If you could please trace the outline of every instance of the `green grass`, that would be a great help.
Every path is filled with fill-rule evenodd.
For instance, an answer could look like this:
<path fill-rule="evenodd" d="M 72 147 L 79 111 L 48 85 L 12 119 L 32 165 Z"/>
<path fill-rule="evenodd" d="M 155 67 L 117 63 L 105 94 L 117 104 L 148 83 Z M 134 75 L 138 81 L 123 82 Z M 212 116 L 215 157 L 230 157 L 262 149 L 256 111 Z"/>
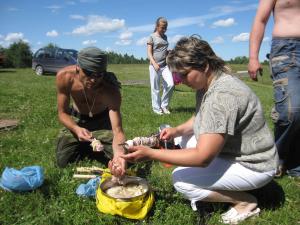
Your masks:
<path fill-rule="evenodd" d="M 65 169 L 58 169 L 55 165 L 55 145 L 56 137 L 61 126 L 57 121 L 55 80 L 55 76 L 36 76 L 31 69 L 6 70 L 0 69 L 0 119 L 20 119 L 20 124 L 15 130 L 0 132 L 0 173 L 6 166 L 19 169 L 26 166 L 39 165 L 44 168 L 45 176 L 45 181 L 41 188 L 28 193 L 11 193 L 0 190 L 0 225 L 20 224 L 24 225 L 31 224 L 106 224 L 137 224 L 137 222 L 116 216 L 104 215 L 97 210 L 94 199 L 81 198 L 76 195 L 75 190 L 82 181 L 71 179 L 76 165 L 72 164 Z M 122 106 L 123 124 L 126 136 L 130 138 L 135 136 L 148 135 L 157 131 L 160 124 L 167 123 L 174 126 L 189 118 L 193 113 L 195 101 L 194 91 L 182 85 L 177 86 L 171 104 L 172 115 L 162 116 L 156 116 L 151 112 L 150 89 L 146 81 L 146 85 L 123 85 L 122 90 L 123 101 Z M 198 220 L 198 214 L 192 211 L 188 202 L 184 199 L 173 189 L 171 181 L 171 169 L 164 168 L 159 162 L 149 164 L 139 164 L 138 171 L 146 177 L 155 191 L 155 204 L 143 224 L 160 225 L 168 224 L 177 225 L 196 225 Z M 273 225 L 278 224 L 295 225 L 300 223 L 299 201 L 300 197 L 299 181 L 286 177 L 276 181 L 285 193 L 285 202 L 273 210 L 266 208 L 258 218 L 244 222 L 243 224 L 268 224 Z M 272 104 L 272 88 L 266 67 L 265 72 L 258 82 L 253 82 L 245 77 L 245 82 L 256 92 L 264 106 L 266 117 L 271 128 L 273 127 L 269 114 Z M 149 80 L 148 65 L 110 65 L 109 69 L 117 74 L 118 78 L 122 81 L 135 80 Z M 218 224 L 221 207 L 216 204 L 216 212 L 209 221 L 209 224 Z M 275 194 L 271 191 L 263 194 L 262 199 L 275 199 Z M 99 165 L 95 162 L 82 161 L 79 166 Z M 245 66 L 232 65 L 233 70 L 245 70 Z M 262 202 L 263 206 L 268 202 Z"/>

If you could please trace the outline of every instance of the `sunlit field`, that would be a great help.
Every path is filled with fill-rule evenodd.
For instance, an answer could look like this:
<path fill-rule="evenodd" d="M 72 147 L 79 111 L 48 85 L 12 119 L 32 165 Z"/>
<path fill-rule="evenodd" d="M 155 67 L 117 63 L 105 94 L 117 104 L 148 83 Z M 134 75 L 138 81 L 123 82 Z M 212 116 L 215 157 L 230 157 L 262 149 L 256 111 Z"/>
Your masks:
<path fill-rule="evenodd" d="M 199 223 L 199 213 L 192 210 L 189 202 L 174 190 L 170 175 L 173 168 L 166 168 L 160 162 L 146 163 L 141 163 L 133 167 L 138 175 L 148 180 L 154 192 L 155 198 L 155 204 L 144 221 L 136 221 L 100 213 L 97 208 L 94 198 L 86 198 L 77 196 L 75 192 L 78 185 L 85 181 L 72 179 L 76 166 L 106 166 L 94 161 L 83 161 L 76 165 L 72 164 L 64 169 L 57 168 L 55 164 L 55 148 L 56 138 L 61 127 L 57 119 L 55 75 L 38 76 L 30 69 L 0 69 L 0 119 L 19 119 L 19 124 L 14 130 L 0 130 L 0 174 L 6 166 L 20 169 L 26 166 L 38 165 L 44 168 L 45 181 L 42 186 L 34 191 L 22 193 L 6 192 L 0 188 L 0 225 L 7 225 L 17 224 L 28 225 L 36 224 L 40 225 L 95 224 L 109 225 L 113 224 L 194 225 Z M 175 126 L 189 118 L 194 113 L 195 92 L 189 88 L 182 85 L 176 87 L 170 106 L 171 114 L 160 116 L 152 113 L 151 104 L 148 69 L 148 65 L 110 65 L 108 70 L 115 72 L 122 84 L 122 115 L 124 131 L 128 139 L 138 136 L 146 136 L 158 131 L 159 124 L 168 124 Z M 259 198 L 259 205 L 262 210 L 261 216 L 246 221 L 240 224 L 281 225 L 293 225 L 300 224 L 300 181 L 287 177 L 273 181 L 273 185 L 255 193 Z M 273 129 L 270 113 L 273 103 L 272 83 L 266 66 L 263 76 L 257 82 L 253 82 L 247 77 L 241 77 L 258 95 L 263 105 L 267 121 L 271 129 Z M 219 224 L 220 214 L 226 210 L 227 205 L 214 204 L 214 214 L 208 219 L 207 224 L 214 225 Z M 246 70 L 246 65 L 230 65 L 234 73 L 238 70 Z"/>

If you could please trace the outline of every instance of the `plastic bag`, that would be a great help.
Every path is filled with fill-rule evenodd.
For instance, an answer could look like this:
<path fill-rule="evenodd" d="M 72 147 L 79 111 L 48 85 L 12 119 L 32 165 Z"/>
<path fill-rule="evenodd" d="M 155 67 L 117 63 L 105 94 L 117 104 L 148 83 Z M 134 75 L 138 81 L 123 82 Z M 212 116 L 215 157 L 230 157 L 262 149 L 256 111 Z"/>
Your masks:
<path fill-rule="evenodd" d="M 33 190 L 39 187 L 43 184 L 44 178 L 43 168 L 39 166 L 30 166 L 28 167 L 24 167 L 23 169 L 19 170 L 13 169 L 15 168 L 10 168 L 6 167 L 2 174 L 0 182 L 0 187 L 8 191 L 28 191 Z"/>
<path fill-rule="evenodd" d="M 96 192 L 96 204 L 99 211 L 103 213 L 114 215 L 118 215 L 126 218 L 133 219 L 141 220 L 145 218 L 147 214 L 151 209 L 154 202 L 154 196 L 151 190 L 150 190 L 148 194 L 140 197 L 135 198 L 133 201 L 128 201 L 117 199 L 110 197 L 104 193 L 102 191 L 99 185 Z M 105 180 L 103 175 L 102 178 L 101 183 Z M 106 178 L 109 177 L 108 175 Z"/>
<path fill-rule="evenodd" d="M 101 177 L 97 177 L 92 179 L 91 179 L 85 184 L 80 184 L 77 189 L 76 192 L 77 195 L 85 197 L 95 197 L 96 193 L 96 190 L 101 180 Z"/>

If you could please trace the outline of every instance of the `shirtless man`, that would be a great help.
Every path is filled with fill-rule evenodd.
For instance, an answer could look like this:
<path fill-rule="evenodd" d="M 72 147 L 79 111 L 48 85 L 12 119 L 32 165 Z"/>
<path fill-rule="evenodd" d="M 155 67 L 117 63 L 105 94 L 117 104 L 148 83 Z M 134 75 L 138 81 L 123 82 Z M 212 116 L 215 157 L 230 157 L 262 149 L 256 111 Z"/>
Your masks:
<path fill-rule="evenodd" d="M 121 103 L 120 84 L 117 80 L 114 74 L 106 71 L 107 65 L 107 55 L 97 48 L 92 47 L 81 50 L 78 55 L 78 64 L 66 67 L 58 72 L 56 78 L 57 92 L 58 114 L 59 121 L 66 127 L 61 132 L 58 139 L 56 155 L 57 157 L 57 163 L 59 167 L 65 167 L 68 163 L 75 162 L 86 157 L 96 159 L 107 163 L 109 159 L 114 158 L 109 164 L 110 168 L 115 175 L 123 175 L 125 171 L 125 161 L 118 156 L 125 150 L 119 144 L 125 142 L 125 136 L 123 132 L 120 110 Z M 90 144 L 93 138 L 100 140 L 104 146 L 104 152 L 93 152 Z M 69 105 L 72 100 L 72 106 Z"/>
<path fill-rule="evenodd" d="M 250 37 L 250 46 L 248 72 L 251 78 L 256 81 L 257 79 L 257 74 L 262 68 L 259 62 L 259 50 L 264 34 L 265 28 L 271 13 L 273 12 L 274 20 L 273 36 L 270 57 L 270 67 L 273 81 L 274 89 L 275 106 L 272 112 L 272 118 L 275 124 L 275 139 L 281 161 L 281 165 L 278 169 L 278 176 L 282 176 L 285 171 L 291 176 L 300 177 L 300 85 L 300 0 L 260 0 Z"/>

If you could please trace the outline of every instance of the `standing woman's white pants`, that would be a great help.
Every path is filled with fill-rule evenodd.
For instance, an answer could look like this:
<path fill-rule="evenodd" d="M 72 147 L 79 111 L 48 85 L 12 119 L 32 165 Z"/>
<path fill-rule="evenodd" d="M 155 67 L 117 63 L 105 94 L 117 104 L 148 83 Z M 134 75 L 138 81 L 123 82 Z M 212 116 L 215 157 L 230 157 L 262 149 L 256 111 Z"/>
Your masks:
<path fill-rule="evenodd" d="M 174 87 L 174 83 L 172 75 L 168 67 L 168 66 L 163 67 L 156 71 L 152 65 L 149 65 L 150 79 L 151 91 L 152 107 L 153 111 L 158 112 L 160 112 L 162 108 L 168 108 L 169 103 L 172 96 Z M 162 80 L 163 90 L 162 97 L 160 97 L 160 82 L 162 76 Z"/>

